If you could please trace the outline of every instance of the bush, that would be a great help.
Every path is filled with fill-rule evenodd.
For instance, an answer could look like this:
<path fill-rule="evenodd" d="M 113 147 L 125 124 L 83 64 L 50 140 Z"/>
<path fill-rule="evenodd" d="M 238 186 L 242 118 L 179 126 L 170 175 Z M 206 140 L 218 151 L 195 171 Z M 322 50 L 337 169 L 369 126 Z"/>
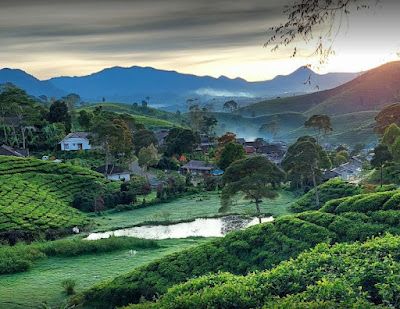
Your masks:
<path fill-rule="evenodd" d="M 66 279 L 62 281 L 61 280 L 61 284 L 64 289 L 64 291 L 67 295 L 71 295 L 75 294 L 75 290 L 74 289 L 76 285 L 76 281 L 72 279 Z"/>

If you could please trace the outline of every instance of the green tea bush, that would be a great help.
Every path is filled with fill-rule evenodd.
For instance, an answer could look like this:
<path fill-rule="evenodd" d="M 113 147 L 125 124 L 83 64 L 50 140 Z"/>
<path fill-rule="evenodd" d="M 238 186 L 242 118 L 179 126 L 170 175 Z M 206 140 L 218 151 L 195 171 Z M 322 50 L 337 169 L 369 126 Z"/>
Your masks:
<path fill-rule="evenodd" d="M 363 193 L 362 186 L 351 184 L 345 182 L 340 179 L 332 179 L 318 186 L 320 205 L 322 205 L 331 200 Z M 319 207 L 316 206 L 315 199 L 315 191 L 312 189 L 295 202 L 289 207 L 291 211 L 297 212 L 301 212 L 309 210 L 318 210 Z"/>
<path fill-rule="evenodd" d="M 245 276 L 239 276 L 228 273 L 211 274 L 199 277 L 173 287 L 155 303 L 151 307 L 147 304 L 131 305 L 129 309 L 150 308 L 167 309 L 182 308 L 242 308 L 352 308 L 397 308 L 400 297 L 400 286 L 398 282 L 398 275 L 400 271 L 400 236 L 385 235 L 384 237 L 370 239 L 363 243 L 344 244 L 337 244 L 332 247 L 326 244 L 319 244 L 313 249 L 299 255 L 296 259 L 283 262 L 270 270 L 252 273 Z"/>

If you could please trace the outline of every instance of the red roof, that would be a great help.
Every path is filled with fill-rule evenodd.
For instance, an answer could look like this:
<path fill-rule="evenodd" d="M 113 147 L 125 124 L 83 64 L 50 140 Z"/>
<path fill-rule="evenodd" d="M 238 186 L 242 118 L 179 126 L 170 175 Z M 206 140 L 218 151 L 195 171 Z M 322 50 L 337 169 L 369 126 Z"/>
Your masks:
<path fill-rule="evenodd" d="M 247 146 L 246 145 L 245 150 L 247 154 L 251 154 L 256 152 L 256 149 L 252 146 Z"/>

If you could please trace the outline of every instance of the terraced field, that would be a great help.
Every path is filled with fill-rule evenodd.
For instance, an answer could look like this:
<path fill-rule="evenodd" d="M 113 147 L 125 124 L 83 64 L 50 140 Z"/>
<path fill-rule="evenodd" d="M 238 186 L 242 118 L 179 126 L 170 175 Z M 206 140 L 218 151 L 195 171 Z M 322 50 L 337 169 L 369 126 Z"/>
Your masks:
<path fill-rule="evenodd" d="M 0 235 L 13 230 L 32 231 L 43 231 L 49 229 L 54 229 L 69 228 L 75 226 L 84 226 L 88 224 L 89 220 L 84 214 L 69 206 L 74 194 L 86 186 L 95 181 L 104 181 L 101 175 L 86 169 L 71 166 L 58 163 L 52 163 L 30 158 L 23 158 L 0 156 Z"/>

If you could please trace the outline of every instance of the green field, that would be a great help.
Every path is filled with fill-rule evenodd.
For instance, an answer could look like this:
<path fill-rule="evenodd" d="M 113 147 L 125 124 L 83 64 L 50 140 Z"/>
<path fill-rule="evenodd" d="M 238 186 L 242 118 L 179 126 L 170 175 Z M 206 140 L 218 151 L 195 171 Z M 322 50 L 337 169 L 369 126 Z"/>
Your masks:
<path fill-rule="evenodd" d="M 168 203 L 164 203 L 158 204 L 144 208 L 118 213 L 112 213 L 102 217 L 93 218 L 97 226 L 94 231 L 104 231 L 127 227 L 153 221 L 156 222 L 192 220 L 201 217 L 211 217 L 221 215 L 218 211 L 220 207 L 220 197 L 218 193 L 214 192 L 204 192 L 194 195 L 192 195 L 177 199 Z M 289 213 L 287 208 L 296 198 L 294 193 L 286 191 L 279 191 L 279 197 L 273 200 L 264 200 L 260 205 L 262 213 L 271 215 L 277 217 L 285 215 Z M 255 205 L 248 200 L 239 199 L 236 204 L 231 207 L 228 213 L 255 214 Z"/>
<path fill-rule="evenodd" d="M 88 224 L 89 220 L 84 214 L 69 206 L 74 194 L 80 191 L 88 185 L 96 181 L 104 181 L 103 176 L 90 170 L 63 164 L 52 163 L 30 158 L 24 158 L 0 156 L 0 233 L 5 233 L 11 230 L 21 230 L 33 232 L 46 230 L 50 228 L 55 229 L 63 229 L 75 226 L 83 227 Z"/>
<path fill-rule="evenodd" d="M 37 263 L 34 269 L 27 272 L 9 275 L 0 275 L 0 308 L 14 309 L 33 308 L 39 308 L 40 303 L 44 301 L 53 307 L 60 304 L 67 296 L 63 291 L 60 282 L 65 279 L 71 278 L 77 281 L 76 292 L 81 292 L 94 284 L 128 272 L 139 266 L 146 264 L 151 261 L 171 253 L 200 244 L 209 240 L 202 238 L 184 239 L 165 240 L 159 241 L 161 248 L 137 250 L 137 254 L 132 254 L 130 250 L 126 250 L 96 255 L 85 255 L 78 257 L 52 257 Z"/>
<path fill-rule="evenodd" d="M 161 110 L 149 107 L 144 108 L 140 106 L 133 108 L 131 104 L 119 103 L 96 103 L 80 108 L 81 109 L 89 110 L 93 111 L 97 106 L 102 106 L 103 110 L 116 113 L 123 114 L 123 113 L 131 115 L 135 119 L 135 123 L 142 124 L 150 129 L 160 129 L 164 128 L 168 129 L 176 126 L 180 126 L 181 122 L 180 117 L 175 114 Z"/>

